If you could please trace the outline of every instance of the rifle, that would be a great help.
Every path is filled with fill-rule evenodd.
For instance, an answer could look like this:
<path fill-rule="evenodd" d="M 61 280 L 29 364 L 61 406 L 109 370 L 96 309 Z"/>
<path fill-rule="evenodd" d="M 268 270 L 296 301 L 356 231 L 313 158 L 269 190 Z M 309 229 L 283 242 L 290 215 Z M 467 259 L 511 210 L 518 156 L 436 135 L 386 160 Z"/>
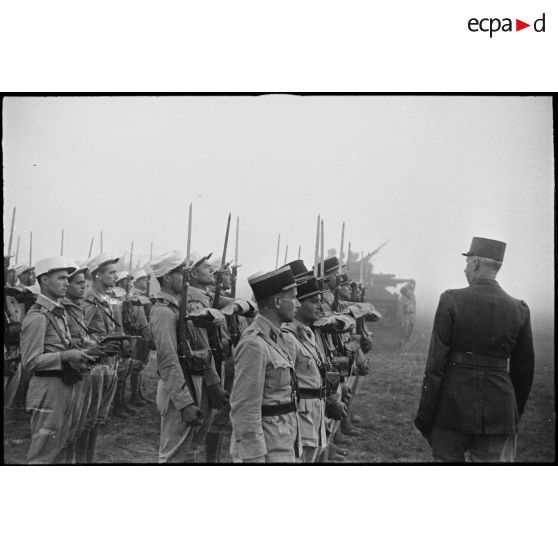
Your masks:
<path fill-rule="evenodd" d="M 224 387 L 223 358 L 223 348 L 218 327 L 214 326 L 209 326 L 207 330 L 209 342 L 213 356 L 216 369 L 223 382 L 223 389 Z M 229 212 L 227 223 L 225 239 L 220 268 L 216 271 L 216 283 L 213 304 L 213 308 L 218 308 L 222 286 L 223 275 L 226 269 L 226 256 L 230 229 L 231 215 Z"/>
<path fill-rule="evenodd" d="M 150 249 L 150 253 L 148 270 L 147 279 L 147 290 L 146 295 L 147 293 L 147 298 L 150 298 L 150 293 L 151 273 L 152 254 L 153 252 L 153 242 L 151 242 Z"/>
<path fill-rule="evenodd" d="M 239 219 L 237 216 L 236 224 L 235 247 L 235 251 L 234 262 L 231 266 L 231 298 L 236 299 L 236 294 L 237 272 L 239 266 L 238 263 L 238 253 L 239 231 Z M 227 324 L 232 346 L 235 347 L 240 339 L 240 328 L 237 314 L 232 315 L 227 317 Z"/>
<path fill-rule="evenodd" d="M 186 261 L 183 268 L 183 276 L 177 328 L 177 348 L 179 361 L 183 372 L 184 378 L 192 399 L 195 406 L 199 407 L 199 404 L 194 382 L 189 371 L 194 368 L 194 357 L 191 346 L 189 329 L 187 324 L 188 308 L 188 292 L 191 270 L 197 267 L 212 255 L 202 258 L 192 265 L 190 265 L 190 257 L 192 214 L 192 204 L 190 203 L 189 209 L 188 228 Z"/>
<path fill-rule="evenodd" d="M 20 324 L 14 323 L 10 318 L 8 312 L 8 301 L 7 297 L 6 286 L 4 286 L 4 339 L 6 340 L 13 341 L 13 345 L 19 344 L 19 336 Z M 4 256 L 4 277 L 7 278 L 8 272 L 10 264 L 13 236 L 15 222 L 16 208 L 14 207 L 12 215 L 7 255 Z"/>
<path fill-rule="evenodd" d="M 177 329 L 177 341 L 178 355 L 184 377 L 195 406 L 199 406 L 194 383 L 191 374 L 188 372 L 193 369 L 194 356 L 191 347 L 190 332 L 187 325 L 188 309 L 188 292 L 191 271 L 200 265 L 211 256 L 211 254 L 200 259 L 191 266 L 185 264 L 183 268 L 183 277 Z M 189 261 L 189 256 L 186 260 Z"/>

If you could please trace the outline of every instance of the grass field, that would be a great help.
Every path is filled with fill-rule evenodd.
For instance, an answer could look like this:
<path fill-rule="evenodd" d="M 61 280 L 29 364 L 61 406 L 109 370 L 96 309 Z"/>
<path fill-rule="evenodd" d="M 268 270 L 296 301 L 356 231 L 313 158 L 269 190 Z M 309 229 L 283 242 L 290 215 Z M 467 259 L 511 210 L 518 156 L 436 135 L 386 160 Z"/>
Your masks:
<path fill-rule="evenodd" d="M 422 325 L 418 324 L 409 347 L 402 351 L 397 340 L 390 332 L 375 327 L 375 344 L 371 359 L 373 372 L 361 382 L 352 408 L 364 419 L 359 426 L 365 429 L 365 436 L 354 438 L 347 458 L 353 463 L 418 463 L 430 461 L 430 449 L 413 424 L 420 394 L 420 389 L 430 334 L 430 324 Z M 549 322 L 534 328 L 536 359 L 535 380 L 521 425 L 518 447 L 517 463 L 540 463 L 553 462 L 555 457 L 554 348 L 553 324 Z M 153 404 L 141 409 L 139 416 L 126 419 L 111 418 L 99 436 L 97 458 L 98 463 L 156 463 L 159 434 L 159 417 Z M 24 463 L 29 440 L 28 417 L 8 414 L 4 422 L 4 462 L 10 464 Z M 148 396 L 154 398 L 156 382 L 155 357 L 152 353 L 150 365 L 144 374 Z"/>

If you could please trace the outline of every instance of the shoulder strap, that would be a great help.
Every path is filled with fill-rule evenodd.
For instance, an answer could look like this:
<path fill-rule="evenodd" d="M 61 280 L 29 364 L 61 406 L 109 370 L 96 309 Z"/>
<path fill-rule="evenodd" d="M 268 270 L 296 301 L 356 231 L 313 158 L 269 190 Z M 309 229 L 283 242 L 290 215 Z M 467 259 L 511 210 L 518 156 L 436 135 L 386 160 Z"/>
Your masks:
<path fill-rule="evenodd" d="M 48 311 L 43 311 L 43 313 L 53 328 L 54 328 L 66 350 L 72 349 L 71 336 L 69 343 L 67 337 L 65 337 L 60 328 L 59 325 L 53 315 Z"/>

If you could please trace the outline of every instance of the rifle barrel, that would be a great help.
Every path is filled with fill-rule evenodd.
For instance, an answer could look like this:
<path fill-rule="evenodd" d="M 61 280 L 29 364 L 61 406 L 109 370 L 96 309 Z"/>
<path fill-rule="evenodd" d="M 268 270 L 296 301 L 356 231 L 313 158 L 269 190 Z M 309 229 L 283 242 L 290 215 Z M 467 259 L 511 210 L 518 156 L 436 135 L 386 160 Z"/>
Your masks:
<path fill-rule="evenodd" d="M 10 231 L 8 247 L 8 252 L 7 254 L 9 259 L 11 256 L 12 244 L 14 227 L 15 223 L 16 207 L 14 206 L 12 214 L 12 217 Z"/>

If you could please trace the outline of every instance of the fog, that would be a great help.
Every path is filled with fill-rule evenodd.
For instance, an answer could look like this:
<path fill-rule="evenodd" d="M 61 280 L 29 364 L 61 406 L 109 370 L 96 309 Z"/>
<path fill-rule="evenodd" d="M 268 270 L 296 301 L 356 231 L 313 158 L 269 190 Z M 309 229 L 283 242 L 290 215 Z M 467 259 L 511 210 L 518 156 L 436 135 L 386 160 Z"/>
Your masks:
<path fill-rule="evenodd" d="M 249 294 L 245 277 L 259 270 L 270 270 L 275 266 L 277 235 L 281 234 L 281 263 L 288 243 L 288 260 L 295 259 L 300 245 L 305 262 L 312 264 L 316 216 L 324 217 L 326 247 L 339 249 L 342 221 L 346 222 L 346 238 L 354 251 L 370 251 L 390 239 L 374 259 L 375 271 L 416 278 L 418 312 L 431 313 L 443 289 L 465 287 L 463 251 L 468 250 L 472 236 L 487 236 L 509 243 L 499 280 L 505 291 L 528 302 L 535 315 L 554 313 L 554 172 L 551 99 L 547 97 L 460 97 L 456 96 L 324 97 L 275 95 L 259 97 L 6 98 L 3 105 L 4 235 L 8 236 L 12 207 L 17 207 L 14 241 L 20 236 L 19 264 L 29 258 L 29 232 L 33 230 L 33 260 L 60 253 L 61 228 L 65 230 L 64 255 L 81 261 L 87 258 L 91 237 L 95 236 L 93 254 L 99 253 L 99 235 L 103 231 L 104 250 L 120 256 L 134 243 L 136 257 L 146 262 L 152 241 L 155 255 L 171 248 L 185 249 L 188 203 L 193 202 L 193 250 L 221 253 L 228 212 L 233 214 L 229 260 L 234 252 L 234 218 L 240 217 L 239 292 Z"/>

